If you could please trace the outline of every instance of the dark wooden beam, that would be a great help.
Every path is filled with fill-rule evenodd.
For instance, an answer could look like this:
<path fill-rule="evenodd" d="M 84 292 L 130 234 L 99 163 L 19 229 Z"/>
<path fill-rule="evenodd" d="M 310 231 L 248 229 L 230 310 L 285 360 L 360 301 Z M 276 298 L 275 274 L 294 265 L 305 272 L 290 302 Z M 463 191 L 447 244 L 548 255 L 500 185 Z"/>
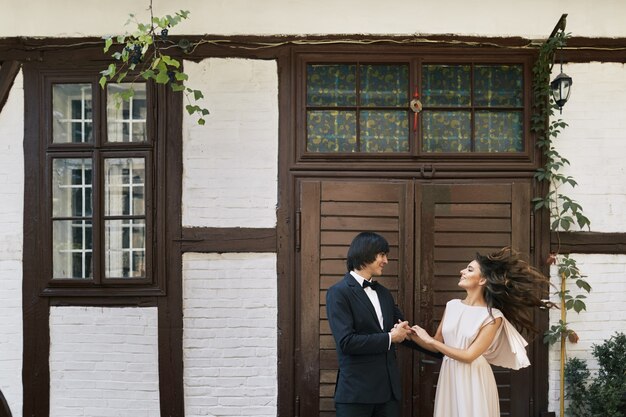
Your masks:
<path fill-rule="evenodd" d="M 229 252 L 277 252 L 277 240 L 276 228 L 220 228 L 202 227 L 200 228 L 183 228 L 181 241 L 182 252 L 203 252 L 201 253 L 214 252 L 222 253 Z"/>
<path fill-rule="evenodd" d="M 8 98 L 9 93 L 16 77 L 19 72 L 21 66 L 19 62 L 15 61 L 6 61 L 1 64 L 0 71 L 0 114 Z"/>
<path fill-rule="evenodd" d="M 552 231 L 550 239 L 551 243 L 550 247 L 552 252 L 567 253 L 596 254 L 626 254 L 626 233 L 612 233 L 590 232 L 561 232 L 557 234 Z"/>

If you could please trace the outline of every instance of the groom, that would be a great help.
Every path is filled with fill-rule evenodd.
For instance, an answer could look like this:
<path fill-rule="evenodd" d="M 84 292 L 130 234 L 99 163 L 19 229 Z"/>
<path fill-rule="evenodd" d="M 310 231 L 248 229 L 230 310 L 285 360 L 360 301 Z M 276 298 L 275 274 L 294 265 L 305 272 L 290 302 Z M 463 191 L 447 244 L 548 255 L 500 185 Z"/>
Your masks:
<path fill-rule="evenodd" d="M 335 340 L 339 363 L 339 368 L 335 392 L 336 417 L 398 417 L 400 413 L 401 388 L 399 371 L 396 362 L 396 344 L 403 343 L 428 354 L 440 357 L 440 355 L 423 349 L 407 339 L 411 329 L 396 305 L 390 292 L 377 282 L 372 281 L 372 276 L 380 276 L 384 267 L 388 262 L 389 244 L 382 236 L 371 232 L 362 232 L 353 239 L 347 254 L 347 272 L 343 279 L 328 290 L 326 299 L 328 320 Z"/>

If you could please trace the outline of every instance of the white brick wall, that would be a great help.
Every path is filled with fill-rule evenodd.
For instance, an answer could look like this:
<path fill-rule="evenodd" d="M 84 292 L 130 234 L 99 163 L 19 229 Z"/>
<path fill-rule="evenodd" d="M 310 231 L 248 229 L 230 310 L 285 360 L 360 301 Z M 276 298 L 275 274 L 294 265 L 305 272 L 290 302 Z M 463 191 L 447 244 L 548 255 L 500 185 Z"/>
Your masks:
<path fill-rule="evenodd" d="M 582 206 L 586 215 L 591 221 L 591 230 L 599 232 L 626 232 L 626 217 L 623 212 L 626 205 L 626 165 L 624 158 L 626 151 L 626 65 L 618 63 L 590 63 L 586 64 L 566 64 L 563 69 L 573 80 L 571 96 L 561 115 L 555 114 L 569 124 L 558 137 L 555 144 L 559 153 L 570 161 L 571 165 L 562 170 L 563 174 L 573 176 L 579 185 L 573 188 L 568 186 L 563 188 L 564 193 L 578 201 Z M 558 66 L 553 67 L 558 73 Z"/>
<path fill-rule="evenodd" d="M 184 364 L 185 417 L 210 416 L 238 416 L 275 417 L 277 410 L 277 311 L 276 254 L 206 254 L 186 253 L 183 260 L 184 300 L 184 334 L 183 338 Z"/>
<path fill-rule="evenodd" d="M 210 112 L 205 126 L 197 126 L 197 118 L 185 113 L 183 129 L 183 159 L 184 163 L 183 182 L 183 226 L 225 227 L 274 227 L 276 223 L 278 128 L 278 83 L 276 62 L 244 59 L 219 59 L 215 58 L 196 63 L 186 61 L 184 65 L 191 85 L 203 91 L 206 106 Z"/>
<path fill-rule="evenodd" d="M 597 371 L 598 367 L 596 360 L 592 355 L 592 345 L 600 344 L 618 331 L 626 332 L 626 263 L 626 255 L 591 255 L 573 254 L 581 273 L 587 275 L 586 279 L 592 287 L 591 293 L 587 294 L 576 286 L 573 282 L 567 285 L 572 295 L 583 294 L 587 295 L 586 303 L 587 309 L 578 314 L 572 310 L 568 311 L 567 320 L 572 328 L 580 337 L 579 343 L 574 344 L 567 342 L 566 350 L 568 357 L 575 357 L 587 360 L 589 369 L 593 372 Z M 550 347 L 549 362 L 550 366 L 549 379 L 549 398 L 551 411 L 558 411 L 559 407 L 560 355 L 559 344 Z M 556 324 L 560 318 L 560 310 L 552 310 L 550 316 L 551 325 Z M 560 280 L 557 275 L 557 271 L 553 267 L 552 280 L 555 285 L 560 285 Z"/>
<path fill-rule="evenodd" d="M 591 230 L 601 232 L 626 232 L 626 217 L 623 210 L 626 205 L 626 185 L 623 180 L 626 172 L 623 156 L 626 152 L 626 102 L 623 98 L 626 94 L 626 68 L 623 63 L 566 64 L 562 70 L 573 78 L 571 97 L 561 113 L 554 115 L 569 124 L 557 138 L 555 144 L 559 153 L 572 163 L 562 170 L 563 175 L 572 175 L 579 185 L 573 188 L 565 185 L 560 191 L 579 202 L 591 223 Z M 568 357 L 587 359 L 590 370 L 597 370 L 597 364 L 591 353 L 591 346 L 602 342 L 616 332 L 626 330 L 626 256 L 572 254 L 579 267 L 592 287 L 592 292 L 586 302 L 588 310 L 578 314 L 569 311 L 567 319 L 581 338 L 577 344 L 567 343 Z M 559 363 L 560 353 L 556 345 L 550 349 L 549 388 L 550 411 L 559 411 Z M 560 318 L 559 311 L 551 311 L 551 324 L 557 323 Z M 570 288 L 574 295 L 580 292 L 574 283 Z M 560 69 L 559 65 L 554 65 L 555 76 Z M 554 283 L 558 285 L 558 277 L 553 276 Z"/>
<path fill-rule="evenodd" d="M 51 307 L 50 315 L 50 417 L 160 417 L 158 371 L 157 308 L 152 308 Z"/>
<path fill-rule="evenodd" d="M 0 388 L 7 400 L 14 417 L 22 417 L 22 358 L 23 348 L 22 293 L 23 199 L 24 186 L 23 143 L 23 113 L 24 109 L 23 94 L 23 79 L 21 72 L 16 78 L 8 99 L 0 115 L 0 285 Z"/>

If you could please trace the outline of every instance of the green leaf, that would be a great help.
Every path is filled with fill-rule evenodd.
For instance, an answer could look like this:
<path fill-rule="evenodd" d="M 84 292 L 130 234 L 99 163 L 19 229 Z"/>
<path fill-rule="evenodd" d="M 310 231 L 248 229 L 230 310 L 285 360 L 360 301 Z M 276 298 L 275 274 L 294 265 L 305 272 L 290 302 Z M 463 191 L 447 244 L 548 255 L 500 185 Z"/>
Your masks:
<path fill-rule="evenodd" d="M 198 119 L 198 124 L 201 125 L 205 125 L 205 119 L 201 118 Z"/>
<path fill-rule="evenodd" d="M 99 83 L 102 89 L 104 89 L 106 84 L 107 80 L 105 76 L 101 76 L 100 80 L 99 78 Z"/>
<path fill-rule="evenodd" d="M 162 59 L 165 63 L 166 65 L 176 67 L 174 68 L 179 68 L 180 66 L 180 64 L 178 60 L 171 58 L 171 57 L 166 55 L 162 55 Z"/>
<path fill-rule="evenodd" d="M 175 74 L 176 79 L 179 81 L 184 81 L 188 80 L 188 75 L 182 72 L 176 71 Z"/>
<path fill-rule="evenodd" d="M 162 70 L 158 72 L 158 73 L 155 80 L 158 84 L 167 84 L 169 81 L 169 77 L 167 73 L 167 71 L 162 71 Z"/>
<path fill-rule="evenodd" d="M 583 310 L 586 310 L 586 306 L 585 303 L 580 300 L 576 300 L 574 303 L 574 310 L 578 313 Z"/>
<path fill-rule="evenodd" d="M 194 90 L 193 92 L 194 96 L 194 100 L 198 101 L 199 99 L 204 98 L 203 93 L 199 90 Z"/>
<path fill-rule="evenodd" d="M 104 51 L 105 53 L 108 52 L 109 48 L 111 47 L 113 43 L 113 39 L 110 37 L 109 37 L 105 39 L 105 44 Z"/>

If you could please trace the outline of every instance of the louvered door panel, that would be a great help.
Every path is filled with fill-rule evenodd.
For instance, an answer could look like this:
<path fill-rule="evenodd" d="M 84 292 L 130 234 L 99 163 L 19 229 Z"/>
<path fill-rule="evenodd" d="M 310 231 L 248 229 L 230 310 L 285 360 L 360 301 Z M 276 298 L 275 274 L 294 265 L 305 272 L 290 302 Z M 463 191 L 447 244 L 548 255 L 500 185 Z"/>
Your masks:
<path fill-rule="evenodd" d="M 385 237 L 390 243 L 389 263 L 385 268 L 383 277 L 378 278 L 383 285 L 390 289 L 396 300 L 406 293 L 401 280 L 408 276 L 407 264 L 412 265 L 412 260 L 406 261 L 407 253 L 412 254 L 412 232 L 413 206 L 412 187 L 406 182 L 326 181 L 306 181 L 301 184 L 301 222 L 300 309 L 303 320 L 298 320 L 300 337 L 298 367 L 300 385 L 298 391 L 305 394 L 301 397 L 300 411 L 302 416 L 330 417 L 335 415 L 333 398 L 338 366 L 335 345 L 327 319 L 325 301 L 327 289 L 343 278 L 346 271 L 346 255 L 352 239 L 361 231 L 374 231 Z"/>
<path fill-rule="evenodd" d="M 485 254 L 509 245 L 527 254 L 529 250 L 530 210 L 530 183 L 506 184 L 456 184 L 424 185 L 416 195 L 421 209 L 418 219 L 421 236 L 421 241 L 418 247 L 420 263 L 420 292 L 416 293 L 417 315 L 432 333 L 439 326 L 447 300 L 464 297 L 465 293 L 458 285 L 461 270 L 475 257 L 476 252 Z M 528 409 L 529 387 L 529 374 L 528 370 L 512 372 L 506 369 L 494 368 L 499 389 L 501 412 L 503 416 L 509 415 L 513 405 L 517 416 L 521 410 Z M 422 366 L 416 370 L 420 388 L 419 416 L 431 416 L 436 383 L 438 376 L 439 363 L 422 359 Z"/>

